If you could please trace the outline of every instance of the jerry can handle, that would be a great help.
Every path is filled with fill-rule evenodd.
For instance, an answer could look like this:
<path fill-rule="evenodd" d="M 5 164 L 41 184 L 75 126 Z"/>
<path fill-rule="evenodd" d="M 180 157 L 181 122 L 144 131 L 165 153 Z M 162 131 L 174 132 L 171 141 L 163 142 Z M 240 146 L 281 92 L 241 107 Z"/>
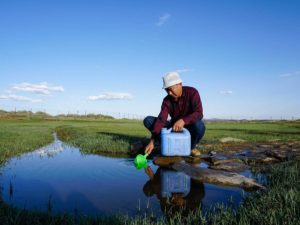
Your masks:
<path fill-rule="evenodd" d="M 172 132 L 172 127 L 168 129 L 166 128 L 162 128 L 161 133 L 165 133 L 163 134 L 174 132 L 173 130 Z M 185 128 L 184 128 L 180 131 L 175 133 L 189 133 L 189 131 Z"/>

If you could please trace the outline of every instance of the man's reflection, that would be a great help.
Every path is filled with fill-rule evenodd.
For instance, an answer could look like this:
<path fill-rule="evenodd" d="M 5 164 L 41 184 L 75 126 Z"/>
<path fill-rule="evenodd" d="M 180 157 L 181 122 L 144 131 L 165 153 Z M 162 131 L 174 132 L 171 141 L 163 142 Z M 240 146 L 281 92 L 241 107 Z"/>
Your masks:
<path fill-rule="evenodd" d="M 166 213 L 167 216 L 171 216 L 178 212 L 185 216 L 188 215 L 189 212 L 198 210 L 201 206 L 201 202 L 205 194 L 204 185 L 198 181 L 192 179 L 183 173 L 168 169 L 163 168 L 159 167 L 154 175 L 153 171 L 149 165 L 145 170 L 150 179 L 146 182 L 143 188 L 144 194 L 148 197 L 153 196 L 155 193 L 158 199 L 159 199 L 162 211 Z"/>

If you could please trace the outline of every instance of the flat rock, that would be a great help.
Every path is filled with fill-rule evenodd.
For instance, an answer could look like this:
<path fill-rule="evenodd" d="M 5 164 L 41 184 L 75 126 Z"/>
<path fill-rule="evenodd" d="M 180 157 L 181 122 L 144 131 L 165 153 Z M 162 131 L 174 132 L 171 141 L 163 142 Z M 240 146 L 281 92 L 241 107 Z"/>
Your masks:
<path fill-rule="evenodd" d="M 216 166 L 220 164 L 228 163 L 237 162 L 242 163 L 243 161 L 241 159 L 237 158 L 227 158 L 229 159 L 225 159 L 213 160 L 212 163 L 215 167 Z"/>
<path fill-rule="evenodd" d="M 241 162 L 224 162 L 226 163 L 222 163 L 215 165 L 210 165 L 208 168 L 216 170 L 222 170 L 230 172 L 240 172 L 244 171 L 250 167 L 246 165 Z"/>
<path fill-rule="evenodd" d="M 201 159 L 201 157 L 185 156 L 158 156 L 153 159 L 153 163 L 156 165 L 163 167 L 169 167 L 176 162 L 184 160 L 182 161 L 184 161 L 188 163 L 194 164 L 195 163 L 200 163 Z"/>
<path fill-rule="evenodd" d="M 235 173 L 228 172 L 224 171 L 220 171 L 209 169 L 197 167 L 194 166 L 184 162 L 185 161 L 178 161 L 173 164 L 171 167 L 177 171 L 181 171 L 183 172 L 192 178 L 201 182 L 203 182 L 215 184 L 219 184 L 232 186 L 236 186 L 249 190 L 265 189 L 265 187 L 256 182 L 254 179 L 245 177 L 245 176 Z"/>
<path fill-rule="evenodd" d="M 272 150 L 274 151 L 270 150 L 266 150 L 264 153 L 266 156 L 275 158 L 281 161 L 284 161 L 288 159 L 290 154 L 288 151 Z"/>
<path fill-rule="evenodd" d="M 283 144 L 282 146 L 281 144 L 279 148 L 282 149 L 289 149 L 291 147 L 286 144 Z"/>
<path fill-rule="evenodd" d="M 277 163 L 281 161 L 277 159 L 272 157 L 260 156 L 253 156 L 251 157 L 244 157 L 240 159 L 243 160 L 244 163 L 251 166 L 255 166 L 264 164 Z"/>
<path fill-rule="evenodd" d="M 231 137 L 225 137 L 218 140 L 222 143 L 233 142 L 245 142 L 245 140 Z"/>
<path fill-rule="evenodd" d="M 210 163 L 214 163 L 218 161 L 226 160 L 227 158 L 226 156 L 220 155 L 215 155 L 213 156 L 203 157 L 204 160 Z"/>
<path fill-rule="evenodd" d="M 257 147 L 262 148 L 272 149 L 273 147 L 273 145 L 269 144 L 261 144 L 257 145 Z"/>

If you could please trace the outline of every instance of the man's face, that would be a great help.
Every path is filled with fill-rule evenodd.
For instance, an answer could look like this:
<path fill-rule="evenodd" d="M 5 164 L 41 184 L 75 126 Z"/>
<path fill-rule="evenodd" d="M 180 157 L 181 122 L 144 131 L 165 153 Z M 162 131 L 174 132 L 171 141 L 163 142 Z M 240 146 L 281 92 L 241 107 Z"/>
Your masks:
<path fill-rule="evenodd" d="M 176 84 L 174 85 L 169 87 L 165 89 L 169 96 L 170 95 L 174 100 L 178 100 L 178 99 L 182 94 L 182 85 L 180 84 Z"/>

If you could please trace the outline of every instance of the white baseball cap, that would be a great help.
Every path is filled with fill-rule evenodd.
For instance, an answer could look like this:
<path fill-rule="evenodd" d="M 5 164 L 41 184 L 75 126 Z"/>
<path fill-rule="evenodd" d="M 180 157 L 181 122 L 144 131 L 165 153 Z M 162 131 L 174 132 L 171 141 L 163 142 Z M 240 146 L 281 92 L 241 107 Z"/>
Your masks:
<path fill-rule="evenodd" d="M 170 72 L 166 74 L 163 78 L 163 89 L 167 88 L 176 84 L 182 83 L 182 81 L 180 77 L 178 72 Z"/>

